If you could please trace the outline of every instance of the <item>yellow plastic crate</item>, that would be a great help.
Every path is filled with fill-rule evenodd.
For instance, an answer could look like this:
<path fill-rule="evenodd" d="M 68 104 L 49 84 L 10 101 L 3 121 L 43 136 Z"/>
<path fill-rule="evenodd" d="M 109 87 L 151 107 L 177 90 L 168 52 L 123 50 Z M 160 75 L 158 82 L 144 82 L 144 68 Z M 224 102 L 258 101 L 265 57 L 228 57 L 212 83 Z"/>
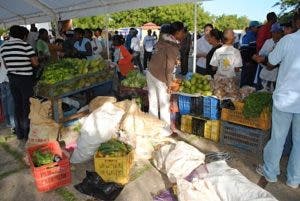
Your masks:
<path fill-rule="evenodd" d="M 220 140 L 220 120 L 207 120 L 207 122 L 205 124 L 204 133 L 204 137 L 207 139 L 209 139 L 215 142 L 219 142 Z"/>
<path fill-rule="evenodd" d="M 244 117 L 243 112 L 244 103 L 240 102 L 234 102 L 235 110 L 231 110 L 229 109 L 223 108 L 221 114 L 221 120 L 226 121 L 237 124 L 259 129 L 264 130 L 269 130 L 271 127 L 271 113 L 268 109 L 264 109 L 259 118 L 250 118 L 248 119 Z"/>
<path fill-rule="evenodd" d="M 102 177 L 104 181 L 109 182 L 113 182 L 118 183 L 123 185 L 127 183 L 128 183 L 130 175 L 130 170 L 133 164 L 134 155 L 133 151 L 128 154 L 128 155 L 121 157 L 99 157 L 98 153 L 97 152 L 94 156 L 94 161 L 95 171 L 96 171 L 98 175 Z"/>
<path fill-rule="evenodd" d="M 192 131 L 192 119 L 193 117 L 189 115 L 182 115 L 181 120 L 181 131 L 186 133 L 190 133 L 191 135 Z"/>
<path fill-rule="evenodd" d="M 192 134 L 209 139 L 215 142 L 219 142 L 220 138 L 220 120 L 209 120 L 204 118 L 196 117 L 189 115 L 182 115 L 181 120 L 181 131 L 182 131 L 186 133 Z"/>

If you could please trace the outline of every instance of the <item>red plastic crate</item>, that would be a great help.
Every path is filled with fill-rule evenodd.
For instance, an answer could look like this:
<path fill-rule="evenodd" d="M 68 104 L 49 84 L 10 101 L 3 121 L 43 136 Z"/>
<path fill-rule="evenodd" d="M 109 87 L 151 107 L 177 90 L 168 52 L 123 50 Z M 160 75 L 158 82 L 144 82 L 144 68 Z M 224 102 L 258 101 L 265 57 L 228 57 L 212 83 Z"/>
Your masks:
<path fill-rule="evenodd" d="M 57 141 L 50 141 L 50 142 L 43 144 L 30 147 L 27 150 L 29 157 L 30 166 L 32 174 L 35 180 L 36 186 L 38 190 L 38 191 L 43 192 L 49 191 L 67 185 L 71 183 L 71 176 L 70 163 L 68 158 L 62 151 Z M 41 166 L 42 167 L 35 167 L 32 160 L 32 156 L 35 150 L 38 150 L 36 149 L 44 150 L 48 150 L 52 152 L 53 154 L 61 156 L 62 159 L 58 162 L 54 162 L 50 164 Z"/>

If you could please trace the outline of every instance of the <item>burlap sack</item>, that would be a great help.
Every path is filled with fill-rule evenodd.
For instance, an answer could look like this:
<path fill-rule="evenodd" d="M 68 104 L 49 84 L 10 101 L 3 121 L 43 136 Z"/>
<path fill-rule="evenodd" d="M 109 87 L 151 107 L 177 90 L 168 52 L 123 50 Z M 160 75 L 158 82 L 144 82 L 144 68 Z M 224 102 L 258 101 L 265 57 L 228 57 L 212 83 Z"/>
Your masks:
<path fill-rule="evenodd" d="M 26 146 L 28 147 L 39 144 L 46 143 L 51 140 L 57 140 L 59 129 L 60 128 L 59 124 L 55 122 L 52 118 L 52 108 L 51 101 L 42 101 L 38 99 L 34 98 L 30 98 L 30 112 L 29 116 L 30 122 L 30 129 Z"/>
<path fill-rule="evenodd" d="M 114 97 L 106 96 L 99 96 L 95 98 L 89 103 L 89 111 L 91 112 L 101 107 L 104 103 L 109 102 L 114 103 L 118 100 Z"/>
<path fill-rule="evenodd" d="M 29 147 L 34 145 L 46 143 L 49 141 L 53 140 L 57 140 L 59 128 L 60 126 L 56 122 L 52 120 L 52 122 L 50 121 L 45 122 L 41 123 L 41 122 L 37 124 L 33 123 L 30 124 L 30 130 L 27 143 L 26 146 Z"/>
<path fill-rule="evenodd" d="M 138 106 L 135 101 L 131 101 L 131 104 L 126 113 L 123 117 L 120 125 L 120 129 L 127 132 L 128 133 L 134 133 L 135 135 L 139 135 L 152 137 L 160 134 L 162 128 L 166 127 L 166 123 L 155 117 L 147 113 L 142 112 Z"/>

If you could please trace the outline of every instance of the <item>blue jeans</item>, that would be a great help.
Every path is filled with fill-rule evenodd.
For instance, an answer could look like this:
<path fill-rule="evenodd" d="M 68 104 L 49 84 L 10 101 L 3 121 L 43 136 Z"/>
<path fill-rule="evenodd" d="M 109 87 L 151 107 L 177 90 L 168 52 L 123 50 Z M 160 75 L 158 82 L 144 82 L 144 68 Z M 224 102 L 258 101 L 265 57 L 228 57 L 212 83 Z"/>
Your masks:
<path fill-rule="evenodd" d="M 10 88 L 8 82 L 4 82 L 0 84 L 1 96 L 1 100 L 4 113 L 6 124 L 6 125 L 14 128 L 15 127 L 14 112 L 14 103 Z"/>
<path fill-rule="evenodd" d="M 290 126 L 292 126 L 292 142 L 293 144 L 288 163 L 287 170 L 287 183 L 295 185 L 300 184 L 300 114 L 292 113 L 288 113 L 280 111 L 273 106 L 272 115 L 272 131 L 271 138 L 264 149 L 264 153 L 263 155 L 264 161 L 263 170 L 264 174 L 268 179 L 276 181 L 279 174 L 280 176 L 280 161 L 286 140 L 289 132 Z"/>

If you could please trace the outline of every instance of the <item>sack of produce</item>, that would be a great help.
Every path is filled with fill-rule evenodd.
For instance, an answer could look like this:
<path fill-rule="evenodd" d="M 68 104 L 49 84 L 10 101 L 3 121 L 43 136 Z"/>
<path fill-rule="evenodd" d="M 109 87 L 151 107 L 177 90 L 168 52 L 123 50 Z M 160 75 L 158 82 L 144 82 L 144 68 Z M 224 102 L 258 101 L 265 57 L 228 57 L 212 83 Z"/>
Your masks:
<path fill-rule="evenodd" d="M 213 83 L 214 95 L 218 97 L 218 98 L 222 100 L 225 99 L 231 99 L 232 101 L 236 101 L 240 100 L 240 96 L 239 89 L 238 80 L 235 78 L 230 78 L 224 77 L 220 75 L 215 75 L 214 78 Z"/>
<path fill-rule="evenodd" d="M 30 110 L 29 117 L 30 121 L 38 124 L 40 121 L 43 122 L 46 120 L 44 119 L 51 119 L 52 114 L 51 101 L 44 101 L 34 98 L 30 98 Z"/>
<path fill-rule="evenodd" d="M 112 136 L 114 134 L 118 131 L 120 121 L 124 113 L 123 110 L 115 106 L 111 102 L 107 102 L 96 110 L 91 113 L 86 119 L 82 126 L 81 130 L 81 134 L 77 141 L 77 147 L 74 151 L 71 157 L 71 163 L 79 163 L 84 162 L 91 159 L 101 143 L 108 141 Z"/>
<path fill-rule="evenodd" d="M 104 103 L 108 102 L 115 103 L 117 101 L 115 97 L 107 96 L 99 96 L 95 98 L 89 103 L 89 111 L 91 112 L 97 109 L 103 105 Z"/>
<path fill-rule="evenodd" d="M 57 139 L 60 126 L 51 118 L 52 114 L 51 102 L 49 101 L 43 101 L 38 99 L 32 98 L 30 98 L 30 112 L 29 116 L 30 122 L 30 129 L 27 142 L 26 147 L 28 147 L 39 144 L 47 143 L 48 141 L 55 140 Z"/>
<path fill-rule="evenodd" d="M 164 172 L 172 183 L 176 183 L 179 179 L 183 179 L 189 175 L 195 169 L 199 166 L 204 163 L 205 155 L 198 150 L 194 147 L 182 141 L 177 142 L 179 143 L 173 144 L 167 144 L 163 146 L 156 150 L 154 154 L 154 165 L 160 170 Z"/>
<path fill-rule="evenodd" d="M 33 123 L 30 124 L 30 131 L 28 136 L 28 140 L 26 144 L 26 147 L 30 147 L 34 145 L 41 144 L 49 142 L 47 141 L 57 140 L 59 130 L 60 126 L 53 120 L 50 119 L 44 122 L 41 122 L 37 124 Z"/>

